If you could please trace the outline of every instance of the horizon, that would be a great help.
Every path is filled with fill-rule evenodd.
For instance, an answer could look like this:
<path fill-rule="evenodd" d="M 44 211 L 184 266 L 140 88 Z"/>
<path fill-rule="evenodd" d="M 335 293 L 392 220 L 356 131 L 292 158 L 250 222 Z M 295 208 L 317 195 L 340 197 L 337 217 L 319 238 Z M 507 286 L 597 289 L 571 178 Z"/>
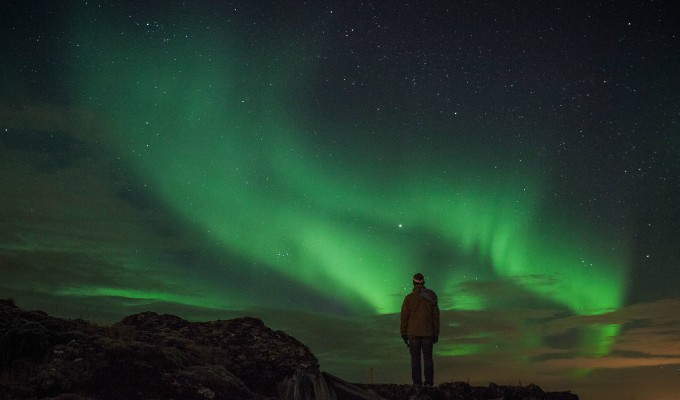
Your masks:
<path fill-rule="evenodd" d="M 352 1 L 340 4 L 221 2 L 170 2 L 163 7 L 133 2 L 64 2 L 49 4 L 10 1 L 3 4 L 0 126 L 0 295 L 56 316 L 110 322 L 148 307 L 191 320 L 248 313 L 308 344 L 327 371 L 349 380 L 365 380 L 372 366 L 377 380 L 409 382 L 408 354 L 399 337 L 397 315 L 415 272 L 424 273 L 427 286 L 437 292 L 442 312 L 442 335 L 435 349 L 435 381 L 533 382 L 546 390 L 571 390 L 586 400 L 613 393 L 625 400 L 673 399 L 680 390 L 680 289 L 680 96 L 679 6 L 650 2 L 625 4 L 519 3 L 396 5 Z"/>
<path fill-rule="evenodd" d="M 566 314 L 559 310 L 514 310 L 513 314 L 495 311 L 442 311 L 442 332 L 439 343 L 435 345 L 435 385 L 456 382 L 466 382 L 474 386 L 536 384 L 546 391 L 570 391 L 583 400 L 613 397 L 635 399 L 672 399 L 676 392 L 679 357 L 663 356 L 651 357 L 647 354 L 673 354 L 679 346 L 672 330 L 679 320 L 674 311 L 680 307 L 680 299 L 634 305 L 607 315 L 580 317 Z M 36 309 L 55 317 L 70 319 L 82 319 L 100 326 L 110 325 L 127 316 L 147 311 L 178 316 L 191 322 L 200 322 L 238 318 L 247 316 L 261 319 L 270 329 L 282 331 L 296 338 L 309 348 L 319 361 L 321 370 L 354 383 L 370 383 L 371 368 L 375 384 L 410 384 L 409 354 L 398 334 L 399 314 L 352 317 L 341 317 L 312 312 L 261 307 L 245 310 L 219 310 L 173 304 L 143 304 L 121 307 L 119 313 L 112 313 L 108 304 L 105 313 L 89 304 L 82 304 L 83 299 L 71 298 L 75 304 L 67 307 L 69 311 L 60 313 L 58 303 L 46 303 Z M 578 342 L 578 332 L 596 324 L 618 324 L 626 325 L 636 324 L 636 328 L 624 330 L 617 338 L 609 356 L 570 355 L 569 347 Z M 544 330 L 543 347 L 534 347 L 526 342 L 526 334 L 515 328 L 531 329 Z M 17 306 L 27 311 L 35 310 L 18 299 L 12 299 Z M 467 328 L 461 329 L 450 321 L 457 321 Z M 448 349 L 458 349 L 457 354 L 446 354 Z M 315 329 L 308 329 L 313 324 L 320 325 Z M 357 341 L 356 337 L 365 337 L 364 341 Z M 117 299 L 98 299 L 109 302 Z"/>

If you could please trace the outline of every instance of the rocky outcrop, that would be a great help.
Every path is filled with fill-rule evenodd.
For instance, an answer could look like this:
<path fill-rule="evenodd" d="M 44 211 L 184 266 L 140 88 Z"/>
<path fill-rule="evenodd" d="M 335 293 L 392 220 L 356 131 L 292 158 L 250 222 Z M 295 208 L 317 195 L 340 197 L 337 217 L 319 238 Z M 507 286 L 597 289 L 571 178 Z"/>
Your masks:
<path fill-rule="evenodd" d="M 0 399 L 58 398 L 89 399 L 254 399 L 281 398 L 279 391 L 285 392 L 286 379 L 297 374 L 320 375 L 318 360 L 304 344 L 283 332 L 268 329 L 260 319 L 246 317 L 225 321 L 203 322 L 189 322 L 178 317 L 147 312 L 130 316 L 111 326 L 98 327 L 81 320 L 70 321 L 51 317 L 40 311 L 27 312 L 16 307 L 11 301 L 3 300 L 0 304 Z"/>
<path fill-rule="evenodd" d="M 539 386 L 532 384 L 525 386 L 502 386 L 492 383 L 487 387 L 475 387 L 463 382 L 443 383 L 436 387 L 415 388 L 410 385 L 360 385 L 384 398 L 394 400 L 400 399 L 419 400 L 480 400 L 491 399 L 514 400 L 578 400 L 578 396 L 569 392 L 544 392 Z"/>
<path fill-rule="evenodd" d="M 270 330 L 260 319 L 250 317 L 208 322 L 190 322 L 176 316 L 148 312 L 132 315 L 111 326 L 100 327 L 81 320 L 66 320 L 52 317 L 40 311 L 22 311 L 11 300 L 0 300 L 0 400 L 38 399 L 69 400 L 121 399 L 254 400 L 379 400 L 525 399 L 578 400 L 578 396 L 568 393 L 544 393 L 538 386 L 506 387 L 491 385 L 487 388 L 477 388 L 464 384 L 445 384 L 438 387 L 418 390 L 406 385 L 356 385 L 320 371 L 318 360 L 304 344 L 283 332 Z"/>
<path fill-rule="evenodd" d="M 299 370 L 313 374 L 319 374 L 319 362 L 307 347 L 294 338 L 280 331 L 271 331 L 260 319 L 249 317 L 208 322 L 197 322 L 191 323 L 175 316 L 147 312 L 127 317 L 112 327 L 127 340 L 158 346 L 171 350 L 191 363 L 206 363 L 219 366 L 232 373 L 248 388 L 256 388 L 257 393 L 267 396 L 276 396 L 278 392 L 277 384 Z"/>

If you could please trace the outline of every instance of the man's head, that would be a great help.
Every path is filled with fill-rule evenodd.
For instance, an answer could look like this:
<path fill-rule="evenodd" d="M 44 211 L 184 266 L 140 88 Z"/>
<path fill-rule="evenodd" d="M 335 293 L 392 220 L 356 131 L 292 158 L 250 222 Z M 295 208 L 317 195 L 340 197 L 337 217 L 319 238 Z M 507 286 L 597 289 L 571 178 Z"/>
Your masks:
<path fill-rule="evenodd" d="M 424 277 L 421 273 L 416 273 L 413 277 L 413 284 L 416 285 L 424 285 L 425 282 Z"/>

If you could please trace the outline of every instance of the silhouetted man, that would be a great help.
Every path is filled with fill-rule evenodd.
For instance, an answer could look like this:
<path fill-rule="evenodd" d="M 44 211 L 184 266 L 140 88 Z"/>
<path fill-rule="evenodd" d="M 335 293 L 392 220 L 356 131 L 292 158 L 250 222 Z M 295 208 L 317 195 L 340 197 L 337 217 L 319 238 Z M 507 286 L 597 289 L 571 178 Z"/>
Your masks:
<path fill-rule="evenodd" d="M 424 287 L 425 281 L 422 273 L 416 273 L 413 278 L 413 292 L 406 296 L 402 305 L 400 331 L 402 337 L 410 350 L 413 385 L 418 386 L 422 385 L 421 364 L 421 352 L 424 362 L 425 386 L 433 386 L 434 365 L 433 360 L 433 344 L 437 343 L 440 329 L 440 315 L 435 292 Z"/>

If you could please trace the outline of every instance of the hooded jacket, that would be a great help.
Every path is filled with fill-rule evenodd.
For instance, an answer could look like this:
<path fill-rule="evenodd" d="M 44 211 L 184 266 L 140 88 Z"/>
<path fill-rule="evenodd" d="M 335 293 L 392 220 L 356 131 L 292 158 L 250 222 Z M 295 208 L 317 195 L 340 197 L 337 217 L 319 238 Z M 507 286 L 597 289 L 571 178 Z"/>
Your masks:
<path fill-rule="evenodd" d="M 437 297 L 434 291 L 428 289 L 421 285 L 416 285 L 412 293 L 406 296 L 402 305 L 400 331 L 401 335 L 416 336 L 439 336 L 440 326 L 440 314 L 437 302 Z"/>

